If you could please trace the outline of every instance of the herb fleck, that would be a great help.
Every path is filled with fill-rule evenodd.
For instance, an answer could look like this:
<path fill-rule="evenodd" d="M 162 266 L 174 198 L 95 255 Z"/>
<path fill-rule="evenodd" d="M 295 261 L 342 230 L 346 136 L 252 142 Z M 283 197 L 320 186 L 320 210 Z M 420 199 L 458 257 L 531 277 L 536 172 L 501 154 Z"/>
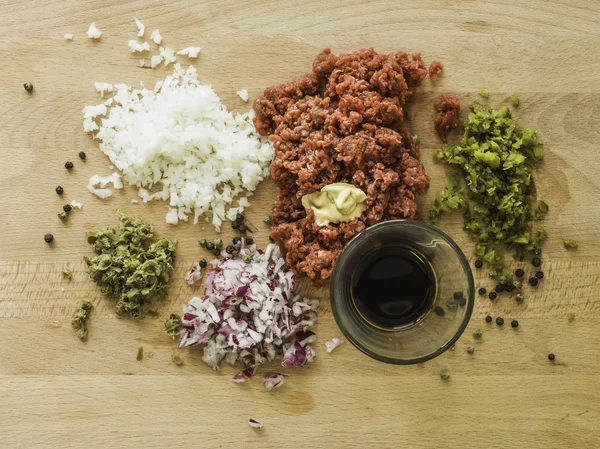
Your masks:
<path fill-rule="evenodd" d="M 448 380 L 450 377 L 450 373 L 448 369 L 442 369 L 440 372 L 440 376 L 442 380 Z"/>
<path fill-rule="evenodd" d="M 73 276 L 72 270 L 70 268 L 66 267 L 65 266 L 62 270 L 62 278 L 64 279 L 71 280 Z"/>
<path fill-rule="evenodd" d="M 137 353 L 136 358 L 137 361 L 141 361 L 143 360 L 144 350 L 142 346 L 141 345 L 138 349 Z"/>
<path fill-rule="evenodd" d="M 512 95 L 511 98 L 511 102 L 514 107 L 520 106 L 519 105 L 519 97 L 516 95 Z"/>
<path fill-rule="evenodd" d="M 72 327 L 77 331 L 77 335 L 82 342 L 87 341 L 88 337 L 87 321 L 89 317 L 92 307 L 92 302 L 83 299 L 76 313 L 73 317 L 71 321 Z"/>
<path fill-rule="evenodd" d="M 175 352 L 172 356 L 172 362 L 178 366 L 180 367 L 184 365 L 184 362 L 182 358 L 176 353 Z"/>
<path fill-rule="evenodd" d="M 578 242 L 574 240 L 568 239 L 564 239 L 563 242 L 564 247 L 569 250 L 578 248 Z"/>
<path fill-rule="evenodd" d="M 480 329 L 476 329 L 473 333 L 473 337 L 477 339 L 480 339 L 482 337 L 483 333 L 484 332 Z"/>
<path fill-rule="evenodd" d="M 165 322 L 165 328 L 169 336 L 174 340 L 179 337 L 182 327 L 181 317 L 176 314 L 171 314 Z"/>
<path fill-rule="evenodd" d="M 476 93 L 480 96 L 487 99 L 489 97 L 489 93 L 487 89 L 481 89 Z"/>

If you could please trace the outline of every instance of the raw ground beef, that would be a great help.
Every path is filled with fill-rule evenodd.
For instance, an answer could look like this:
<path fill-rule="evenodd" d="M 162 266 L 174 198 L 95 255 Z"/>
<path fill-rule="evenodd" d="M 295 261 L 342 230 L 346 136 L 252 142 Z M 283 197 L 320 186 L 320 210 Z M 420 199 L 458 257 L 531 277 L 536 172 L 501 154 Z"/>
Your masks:
<path fill-rule="evenodd" d="M 434 61 L 430 64 L 429 69 L 429 76 L 432 81 L 433 81 L 437 80 L 438 76 L 442 73 L 443 69 L 443 64 L 438 61 Z"/>
<path fill-rule="evenodd" d="M 329 278 L 335 261 L 345 244 L 363 229 L 384 220 L 404 218 L 413 220 L 417 215 L 416 195 L 424 191 L 430 181 L 419 161 L 419 149 L 404 124 L 404 106 L 427 75 L 427 69 L 419 54 L 398 53 L 378 54 L 371 48 L 336 56 L 326 49 L 313 61 L 313 73 L 268 89 L 254 103 L 256 128 L 263 135 L 270 135 L 275 148 L 275 157 L 271 166 L 271 176 L 280 189 L 273 211 L 272 237 L 284 251 L 287 264 L 298 274 L 304 273 L 317 284 Z M 360 217 L 349 222 L 320 227 L 314 222 L 313 211 L 302 208 L 301 197 L 334 182 L 351 183 L 367 193 L 366 210 Z"/>
<path fill-rule="evenodd" d="M 457 96 L 442 94 L 441 95 L 440 101 L 434 103 L 434 108 L 438 111 L 434 120 L 434 126 L 441 139 L 445 142 L 447 141 L 447 135 L 450 130 L 458 128 L 459 124 L 459 116 L 460 100 Z"/>

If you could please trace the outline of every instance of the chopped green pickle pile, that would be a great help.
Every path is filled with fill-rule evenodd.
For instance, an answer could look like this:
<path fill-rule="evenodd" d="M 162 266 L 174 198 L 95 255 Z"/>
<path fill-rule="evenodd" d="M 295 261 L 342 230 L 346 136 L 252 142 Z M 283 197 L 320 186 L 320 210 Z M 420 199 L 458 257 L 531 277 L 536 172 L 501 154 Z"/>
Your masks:
<path fill-rule="evenodd" d="M 429 217 L 434 222 L 441 213 L 464 209 L 465 229 L 477 242 L 475 253 L 491 264 L 503 266 L 503 247 L 513 250 L 516 257 L 522 257 L 547 236 L 541 228 L 533 233 L 533 219 L 542 219 L 548 211 L 548 205 L 540 200 L 534 210 L 536 194 L 532 171 L 532 164 L 543 159 L 542 149 L 534 129 L 517 128 L 509 110 L 505 107 L 495 110 L 474 103 L 464 127 L 464 134 L 456 145 L 445 145 L 435 154 L 439 160 L 459 167 L 464 177 L 468 191 L 469 202 L 463 197 L 459 182 L 452 182 L 437 195 Z"/>
<path fill-rule="evenodd" d="M 91 230 L 86 233 L 88 243 L 93 247 L 96 255 L 83 258 L 88 265 L 87 272 L 100 288 L 102 295 L 108 298 L 118 298 L 115 308 L 117 316 L 142 317 L 151 312 L 151 303 L 153 299 L 166 297 L 168 289 L 168 283 L 172 274 L 175 255 L 175 242 L 163 238 L 150 245 L 149 241 L 154 234 L 154 227 L 141 219 L 130 217 L 124 213 L 120 213 L 120 224 L 119 231 L 108 227 L 97 230 Z"/>

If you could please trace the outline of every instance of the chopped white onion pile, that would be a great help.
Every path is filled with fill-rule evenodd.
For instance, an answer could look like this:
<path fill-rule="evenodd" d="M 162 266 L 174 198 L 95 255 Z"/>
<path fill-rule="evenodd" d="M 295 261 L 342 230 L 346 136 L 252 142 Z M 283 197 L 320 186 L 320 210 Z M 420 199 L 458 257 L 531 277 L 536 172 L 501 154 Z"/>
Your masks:
<path fill-rule="evenodd" d="M 134 18 L 136 25 L 138 29 L 138 33 L 137 36 L 140 37 L 144 36 L 145 31 L 145 27 L 143 23 L 136 18 Z"/>
<path fill-rule="evenodd" d="M 127 183 L 139 187 L 139 195 L 145 202 L 157 199 L 169 200 L 168 222 L 175 224 L 193 214 L 195 224 L 200 215 L 212 212 L 212 223 L 218 231 L 224 219 L 242 211 L 248 203 L 241 198 L 237 208 L 231 208 L 233 201 L 241 195 L 249 196 L 269 173 L 269 165 L 273 156 L 273 148 L 268 140 L 260 138 L 251 122 L 252 114 L 234 115 L 228 111 L 210 86 L 200 86 L 195 68 L 191 66 L 185 71 L 177 63 L 171 76 L 157 83 L 154 89 L 135 89 L 123 84 L 113 85 L 117 92 L 112 98 L 114 102 L 107 117 L 102 118 L 100 125 L 93 119 L 108 112 L 105 104 L 84 107 L 84 131 L 97 131 L 94 137 L 100 140 L 100 149 L 122 173 Z M 228 214 L 229 209 L 235 209 L 234 214 Z M 156 185 L 162 185 L 162 190 L 157 190 Z"/>
<path fill-rule="evenodd" d="M 93 39 L 98 39 L 102 36 L 102 31 L 97 28 L 95 22 L 92 22 L 89 27 L 87 31 L 87 34 L 88 38 Z"/>
<path fill-rule="evenodd" d="M 199 53 L 202 49 L 199 47 L 188 47 L 184 49 L 177 52 L 178 55 L 182 55 L 187 56 L 190 58 L 197 58 Z"/>
<path fill-rule="evenodd" d="M 332 337 L 332 339 L 326 342 L 325 341 L 326 351 L 330 354 L 333 350 L 344 342 L 340 337 Z"/>
<path fill-rule="evenodd" d="M 247 90 L 245 89 L 241 90 L 236 92 L 239 97 L 245 102 L 247 102 L 249 98 L 249 94 Z"/>
<path fill-rule="evenodd" d="M 105 188 L 108 184 L 112 183 L 115 189 L 119 189 L 123 188 L 123 184 L 121 180 L 121 175 L 115 171 L 112 175 L 107 176 L 103 177 L 95 175 L 90 178 L 88 182 L 88 190 L 93 194 L 97 196 L 102 199 L 112 196 L 112 190 Z M 100 188 L 97 188 L 98 184 Z"/>
<path fill-rule="evenodd" d="M 151 40 L 158 45 L 160 45 L 162 41 L 163 38 L 162 37 L 160 34 L 158 29 L 155 29 L 151 34 Z"/>
<path fill-rule="evenodd" d="M 75 200 L 74 199 L 71 203 L 72 206 L 77 208 L 80 209 L 82 208 L 83 205 L 84 204 Z"/>
<path fill-rule="evenodd" d="M 256 428 L 261 428 L 263 427 L 263 423 L 260 421 L 253 418 L 249 418 L 248 421 L 248 423 L 251 427 Z"/>
<path fill-rule="evenodd" d="M 64 35 L 64 39 L 67 40 L 73 40 L 73 35 L 72 33 L 68 33 Z"/>
<path fill-rule="evenodd" d="M 104 97 L 104 93 L 107 92 L 112 92 L 113 88 L 112 84 L 101 82 L 94 82 L 94 86 L 96 90 L 100 93 L 101 97 Z"/>
<path fill-rule="evenodd" d="M 295 276 L 286 265 L 276 244 L 269 244 L 264 251 L 256 249 L 255 245 L 243 246 L 235 257 L 223 253 L 223 258 L 217 261 L 216 270 L 206 275 L 206 296 L 193 298 L 183 311 L 182 322 L 183 328 L 180 348 L 190 346 L 204 346 L 202 360 L 217 371 L 222 360 L 232 365 L 239 361 L 244 364 L 244 370 L 234 376 L 233 380 L 239 382 L 254 375 L 259 365 L 280 358 L 284 367 L 301 366 L 314 359 L 315 351 L 310 345 L 317 337 L 310 329 L 316 324 L 318 301 L 295 296 L 293 292 Z M 268 373 L 263 380 L 267 389 L 278 387 L 283 383 L 283 373 Z M 244 255 L 252 257 L 250 263 L 243 262 Z"/>

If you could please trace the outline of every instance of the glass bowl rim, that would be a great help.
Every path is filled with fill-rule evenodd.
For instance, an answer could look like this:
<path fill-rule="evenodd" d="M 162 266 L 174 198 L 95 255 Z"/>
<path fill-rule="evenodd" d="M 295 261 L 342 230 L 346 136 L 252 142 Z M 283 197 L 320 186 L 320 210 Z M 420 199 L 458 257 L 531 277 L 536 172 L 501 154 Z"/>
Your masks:
<path fill-rule="evenodd" d="M 381 222 L 369 227 L 358 234 L 343 248 L 335 263 L 331 276 L 330 291 L 330 300 L 332 311 L 335 321 L 345 338 L 349 340 L 360 351 L 373 359 L 387 363 L 399 365 L 408 365 L 422 363 L 440 355 L 452 347 L 463 334 L 470 320 L 474 308 L 475 288 L 474 279 L 470 264 L 463 252 L 453 239 L 437 227 L 416 220 L 398 219 Z M 457 255 L 466 274 L 469 289 L 465 314 L 459 327 L 453 336 L 443 345 L 434 351 L 416 358 L 395 358 L 381 355 L 367 349 L 351 335 L 345 327 L 340 324 L 341 320 L 339 313 L 335 305 L 333 284 L 341 265 L 339 261 L 354 247 L 371 234 L 383 228 L 393 226 L 407 226 L 405 225 L 421 228 L 438 236 L 446 242 Z"/>

